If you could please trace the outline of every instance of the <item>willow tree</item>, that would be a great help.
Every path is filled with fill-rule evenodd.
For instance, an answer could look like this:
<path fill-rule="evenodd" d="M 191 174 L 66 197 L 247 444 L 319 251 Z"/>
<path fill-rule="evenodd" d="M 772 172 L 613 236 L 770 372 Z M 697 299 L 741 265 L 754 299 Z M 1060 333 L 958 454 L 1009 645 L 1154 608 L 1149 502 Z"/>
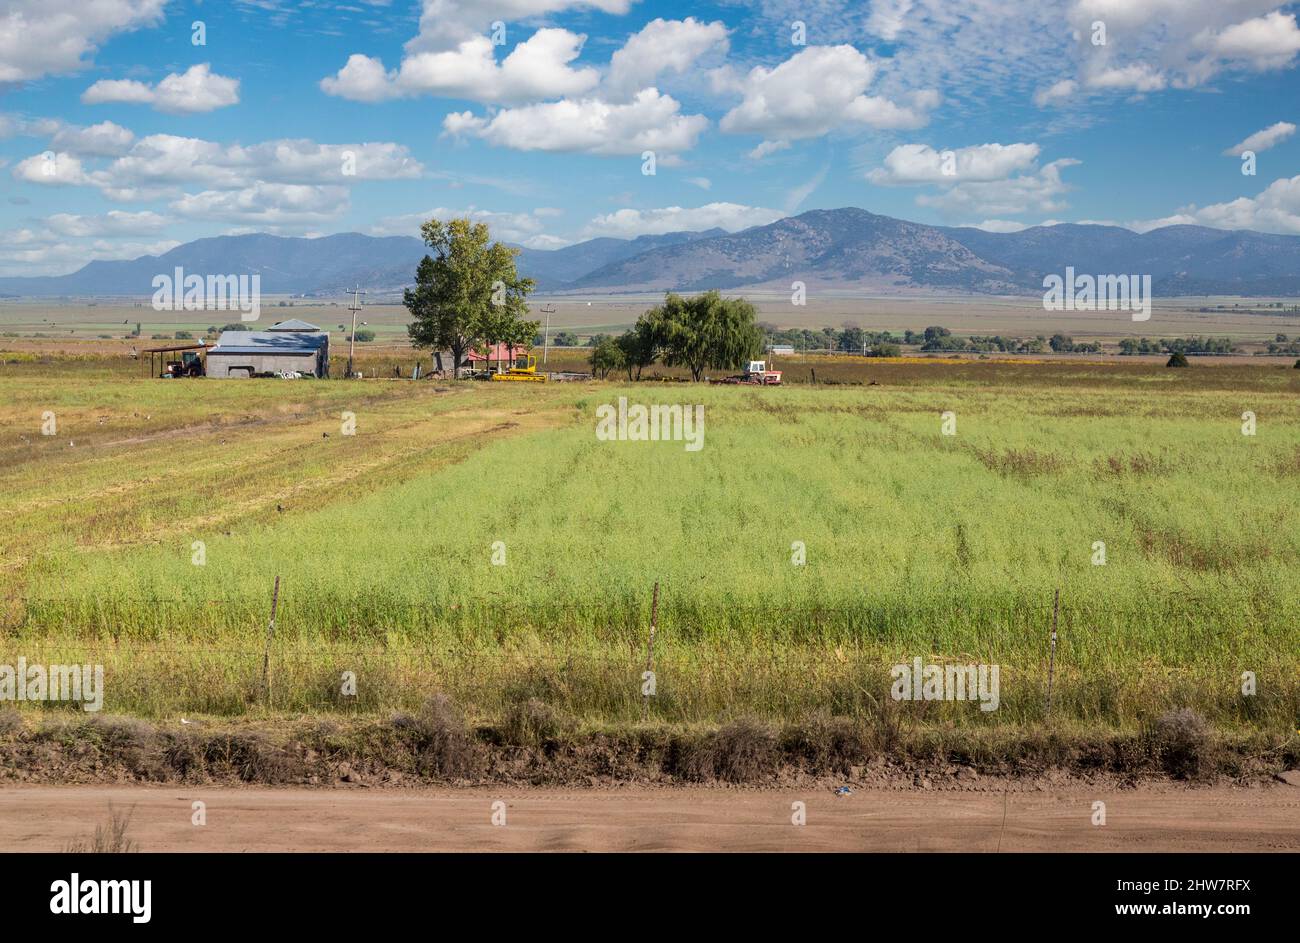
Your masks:
<path fill-rule="evenodd" d="M 703 294 L 686 298 L 670 293 L 655 314 L 661 321 L 664 362 L 670 366 L 683 366 L 689 369 L 693 379 L 698 382 L 706 369 L 733 370 L 741 368 L 763 350 L 763 335 L 755 320 L 755 309 L 748 301 L 739 298 L 725 299 L 714 289 Z"/>
<path fill-rule="evenodd" d="M 535 285 L 532 279 L 518 277 L 515 260 L 518 251 L 498 242 L 491 242 L 487 225 L 459 217 L 445 223 L 434 218 L 421 225 L 422 240 L 434 252 L 421 260 L 417 269 L 415 287 L 404 291 L 404 303 L 412 318 L 407 331 L 415 347 L 451 351 L 453 377 L 459 377 L 459 365 L 469 351 L 488 334 L 499 337 L 506 332 L 505 325 L 521 323 L 527 311 L 526 298 Z"/>

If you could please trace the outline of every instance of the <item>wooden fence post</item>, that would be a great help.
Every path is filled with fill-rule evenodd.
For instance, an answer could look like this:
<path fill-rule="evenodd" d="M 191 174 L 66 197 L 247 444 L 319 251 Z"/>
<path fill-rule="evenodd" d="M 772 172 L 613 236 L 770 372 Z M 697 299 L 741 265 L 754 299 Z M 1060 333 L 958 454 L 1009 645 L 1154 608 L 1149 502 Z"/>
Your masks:
<path fill-rule="evenodd" d="M 1054 658 L 1057 645 L 1057 634 L 1060 588 L 1055 589 L 1052 619 L 1052 624 L 1050 636 L 1048 679 L 1046 701 L 1046 714 L 1050 716 L 1052 705 L 1052 696 L 1054 672 Z"/>
<path fill-rule="evenodd" d="M 646 672 L 653 672 L 654 658 L 654 644 L 657 628 L 657 611 L 659 592 L 659 584 L 656 580 L 653 591 L 651 620 L 647 648 L 647 655 Z M 649 696 L 648 692 L 643 698 L 642 722 L 648 718 Z"/>
<path fill-rule="evenodd" d="M 268 626 L 262 671 L 262 686 L 268 707 L 270 702 L 269 669 L 269 654 L 274 634 L 280 584 L 280 578 L 278 574 L 275 578 L 271 614 Z"/>

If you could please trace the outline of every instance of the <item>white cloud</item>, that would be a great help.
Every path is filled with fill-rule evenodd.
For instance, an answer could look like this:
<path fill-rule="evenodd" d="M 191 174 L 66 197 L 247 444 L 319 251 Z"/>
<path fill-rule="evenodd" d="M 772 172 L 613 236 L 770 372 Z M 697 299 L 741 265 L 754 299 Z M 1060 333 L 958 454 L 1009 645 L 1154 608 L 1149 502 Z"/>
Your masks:
<path fill-rule="evenodd" d="M 1224 156 L 1241 156 L 1243 152 L 1248 151 L 1261 152 L 1269 149 L 1281 141 L 1291 136 L 1296 130 L 1296 124 L 1280 121 L 1268 127 L 1250 135 L 1240 143 L 1224 152 Z"/>
<path fill-rule="evenodd" d="M 50 147 L 57 151 L 64 151 L 81 156 L 96 157 L 110 157 L 119 156 L 128 151 L 134 139 L 134 134 L 127 129 L 108 121 L 86 127 L 70 125 L 61 126 L 50 138 Z"/>
<path fill-rule="evenodd" d="M 761 155 L 791 141 L 820 136 L 848 124 L 891 129 L 916 128 L 928 123 L 927 109 L 937 102 L 937 94 L 929 90 L 914 100 L 914 107 L 902 106 L 886 98 L 864 94 L 876 73 L 875 66 L 860 52 L 850 45 L 807 47 L 773 69 L 754 67 L 740 82 L 744 100 L 721 119 L 720 128 L 729 133 L 762 135 L 765 142 L 757 151 Z"/>
<path fill-rule="evenodd" d="M 92 237 L 126 235 L 144 235 L 159 232 L 169 223 L 164 216 L 154 212 L 129 212 L 118 210 L 112 210 L 104 214 L 92 216 L 72 214 L 54 214 L 43 221 L 52 232 L 64 237 Z"/>
<path fill-rule="evenodd" d="M 966 217 L 1015 215 L 1028 212 L 1052 212 L 1067 208 L 1061 197 L 1071 188 L 1061 180 L 1061 170 L 1081 162 L 1073 159 L 1063 158 L 1045 165 L 1035 173 L 1027 173 L 1001 180 L 958 183 L 936 194 L 923 194 L 915 201 L 920 205 L 936 208 L 946 216 Z"/>
<path fill-rule="evenodd" d="M 1227 229 L 1249 229 L 1282 234 L 1300 234 L 1300 174 L 1294 177 L 1277 179 L 1255 198 L 1243 197 L 1229 202 L 1209 205 L 1202 208 L 1189 207 L 1182 212 L 1202 225 Z"/>
<path fill-rule="evenodd" d="M 553 249 L 569 244 L 568 240 L 546 233 L 544 219 L 553 217 L 560 212 L 550 208 L 539 208 L 530 213 L 502 212 L 485 210 L 472 206 L 462 209 L 437 207 L 418 213 L 405 214 L 383 218 L 370 228 L 370 234 L 379 236 L 394 235 L 418 236 L 422 224 L 432 218 L 445 219 L 466 217 L 487 224 L 493 239 L 539 249 Z"/>
<path fill-rule="evenodd" d="M 1300 49 L 1300 34 L 1294 14 L 1282 14 L 1280 0 L 1155 0 L 1076 0 L 1068 16 L 1075 32 L 1080 83 L 1087 89 L 1150 92 L 1166 88 L 1194 88 L 1227 71 L 1276 69 L 1291 65 Z M 1092 23 L 1098 20 L 1106 24 L 1106 43 L 1094 45 Z"/>
<path fill-rule="evenodd" d="M 993 233 L 1015 233 L 1031 227 L 1029 224 L 1008 220 L 988 219 L 979 223 L 971 224 L 971 228 L 974 228 Z"/>
<path fill-rule="evenodd" d="M 486 36 L 469 37 L 454 50 L 423 51 L 404 58 L 398 71 L 386 72 L 381 61 L 355 53 L 336 76 L 323 79 L 320 87 L 329 94 L 361 101 L 377 101 L 389 98 L 425 94 L 489 103 L 513 103 L 584 93 L 599 83 L 599 73 L 592 67 L 573 69 L 568 64 L 578 57 L 586 37 L 563 29 L 540 29 L 526 41 L 516 46 L 499 65 L 495 59 L 493 42 Z"/>
<path fill-rule="evenodd" d="M 498 111 L 489 118 L 477 117 L 470 112 L 448 114 L 444 120 L 444 130 L 454 136 L 474 136 L 494 145 L 529 151 L 571 152 L 578 151 L 602 155 L 638 155 L 645 150 L 654 150 L 663 164 L 665 156 L 691 149 L 709 122 L 702 115 L 682 115 L 677 100 L 652 88 L 641 90 L 629 104 L 614 104 L 595 98 L 542 103 Z"/>
<path fill-rule="evenodd" d="M 68 153 L 57 153 L 52 174 L 44 155 L 37 154 L 17 164 L 14 176 L 32 183 L 93 185 L 115 200 L 157 199 L 188 183 L 214 189 L 243 190 L 260 181 L 305 185 L 320 184 L 346 185 L 361 180 L 410 179 L 420 177 L 424 170 L 404 146 L 392 143 L 323 145 L 306 139 L 284 139 L 247 146 L 225 145 L 201 139 L 161 134 L 138 139 L 127 152 L 101 169 L 87 170 L 79 159 Z"/>
<path fill-rule="evenodd" d="M 339 186 L 323 186 L 270 183 L 259 181 L 248 188 L 232 191 L 210 190 L 184 196 L 170 204 L 170 208 L 180 216 L 201 220 L 253 224 L 266 228 L 293 227 L 328 221 L 344 213 L 349 208 L 347 188 Z"/>
<path fill-rule="evenodd" d="M 28 230 L 0 231 L 0 276 L 36 276 L 65 274 L 80 268 L 90 261 L 132 259 L 148 255 L 159 255 L 179 245 L 175 240 L 143 242 L 125 240 L 119 237 L 87 240 L 71 239 L 46 231 L 38 233 Z"/>
<path fill-rule="evenodd" d="M 172 73 L 153 86 L 134 80 L 99 80 L 92 85 L 80 96 L 84 104 L 120 103 L 149 105 L 159 111 L 170 113 L 202 113 L 237 104 L 239 100 L 239 80 L 212 73 L 209 63 L 192 65 L 185 73 Z"/>
<path fill-rule="evenodd" d="M 867 31 L 886 41 L 895 41 L 903 31 L 907 17 L 914 5 L 913 0 L 872 0 L 871 12 L 866 24 Z"/>
<path fill-rule="evenodd" d="M 86 68 L 97 47 L 114 34 L 156 24 L 161 20 L 166 0 L 6 0 L 0 15 L 0 83 L 36 80 L 48 74 L 68 74 Z"/>
<path fill-rule="evenodd" d="M 643 88 L 653 85 L 658 77 L 665 72 L 684 73 L 702 56 L 714 50 L 725 53 L 729 47 L 727 29 L 721 21 L 706 23 L 688 17 L 684 20 L 655 19 L 629 38 L 625 45 L 613 54 L 605 86 L 608 97 L 617 100 L 625 100 Z"/>
<path fill-rule="evenodd" d="M 1047 87 L 1039 90 L 1034 94 L 1033 101 L 1039 107 L 1045 107 L 1069 100 L 1077 93 L 1078 83 L 1070 79 L 1063 79 Z"/>
<path fill-rule="evenodd" d="M 1007 145 L 991 143 L 941 152 L 922 144 L 901 145 L 891 150 L 884 160 L 884 166 L 870 171 L 866 177 L 878 185 L 955 184 L 962 182 L 1003 180 L 1013 173 L 1032 167 L 1039 156 L 1039 145 L 1032 143 L 1016 143 Z"/>
<path fill-rule="evenodd" d="M 645 210 L 627 208 L 593 218 L 584 231 L 585 236 L 610 236 L 629 238 L 641 235 L 720 228 L 733 232 L 755 226 L 767 225 L 787 215 L 779 210 L 716 201 L 699 207 L 687 208 L 676 206 Z"/>
<path fill-rule="evenodd" d="M 1245 61 L 1257 69 L 1281 68 L 1291 64 L 1300 48 L 1300 34 L 1295 15 L 1274 11 L 1265 16 L 1233 24 L 1213 37 L 1212 49 L 1225 58 Z"/>
<path fill-rule="evenodd" d="M 48 152 L 29 157 L 18 162 L 11 173 L 16 179 L 31 183 L 52 186 L 83 186 L 91 182 L 87 172 L 78 158 L 66 152 Z"/>
<path fill-rule="evenodd" d="M 1147 63 L 1140 63 L 1127 66 L 1095 70 L 1088 75 L 1087 82 L 1088 86 L 1095 89 L 1110 90 L 1130 90 L 1136 92 L 1149 92 L 1163 89 L 1167 83 L 1165 76 Z"/>
<path fill-rule="evenodd" d="M 406 44 L 407 51 L 412 54 L 425 51 L 455 49 L 465 39 L 475 34 L 487 32 L 495 21 L 506 23 L 507 33 L 518 22 L 552 13 L 576 9 L 592 9 L 619 15 L 627 13 L 634 0 L 424 0 L 418 35 Z"/>
<path fill-rule="evenodd" d="M 712 182 L 709 178 L 703 177 L 690 177 L 685 178 L 686 182 L 706 191 L 712 188 Z"/>

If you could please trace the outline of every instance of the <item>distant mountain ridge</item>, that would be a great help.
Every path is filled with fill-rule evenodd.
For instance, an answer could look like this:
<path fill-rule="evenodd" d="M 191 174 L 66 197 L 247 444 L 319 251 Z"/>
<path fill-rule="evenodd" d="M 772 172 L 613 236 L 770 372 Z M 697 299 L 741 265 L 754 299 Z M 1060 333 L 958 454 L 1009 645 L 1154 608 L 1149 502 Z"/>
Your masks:
<path fill-rule="evenodd" d="M 1068 265 L 1080 274 L 1151 274 L 1156 295 L 1300 296 L 1300 237 L 1179 225 L 1140 234 L 1115 226 L 1067 224 L 1000 233 L 962 227 L 939 227 L 892 218 L 856 208 L 811 211 L 731 234 L 719 229 L 618 239 L 605 236 L 556 250 L 520 248 L 519 272 L 536 280 L 539 293 L 607 293 L 679 290 L 766 288 L 788 290 L 794 280 L 813 288 L 870 293 L 1035 295 L 1041 293 L 1045 274 L 1063 275 Z M 418 238 L 346 233 L 312 239 L 256 234 L 199 239 L 158 255 L 126 261 L 96 261 L 67 276 L 0 278 L 0 295 L 49 297 L 62 295 L 148 297 L 153 277 L 181 267 L 191 274 L 260 274 L 263 294 L 334 295 L 359 285 L 373 296 L 400 294 L 426 250 Z"/>

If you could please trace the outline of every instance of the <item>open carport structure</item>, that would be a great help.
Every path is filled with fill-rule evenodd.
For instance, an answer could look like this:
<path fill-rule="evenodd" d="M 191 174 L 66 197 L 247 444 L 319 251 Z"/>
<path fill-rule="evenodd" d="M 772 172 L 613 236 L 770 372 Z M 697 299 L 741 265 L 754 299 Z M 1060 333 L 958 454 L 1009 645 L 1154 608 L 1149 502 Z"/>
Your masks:
<path fill-rule="evenodd" d="M 148 354 L 147 377 L 157 378 L 165 376 L 201 376 L 205 374 L 204 354 L 208 349 L 204 343 L 187 344 L 143 349 L 142 354 Z M 143 369 L 146 362 L 142 356 L 141 363 Z M 194 352 L 192 356 L 186 356 L 186 352 Z"/>

